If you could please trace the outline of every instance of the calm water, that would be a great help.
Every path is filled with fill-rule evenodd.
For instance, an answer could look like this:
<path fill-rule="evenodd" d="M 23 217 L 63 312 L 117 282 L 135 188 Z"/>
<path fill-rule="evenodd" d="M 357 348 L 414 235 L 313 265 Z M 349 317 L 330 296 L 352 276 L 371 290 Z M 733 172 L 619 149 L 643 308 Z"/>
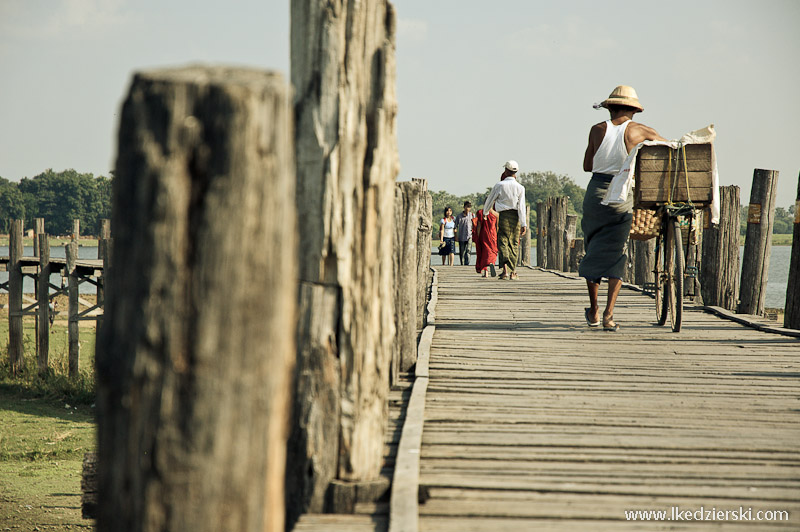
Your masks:
<path fill-rule="evenodd" d="M 769 308 L 784 308 L 785 304 L 791 252 L 791 246 L 773 246 L 771 250 L 767 289 L 765 301 L 765 306 Z M 441 265 L 441 260 L 438 254 L 438 248 L 432 245 L 432 265 Z M 533 245 L 531 251 L 533 264 L 536 264 L 536 249 Z M 740 265 L 744 247 L 740 246 Z M 475 256 L 473 252 L 471 260 L 471 265 L 475 264 Z M 458 256 L 456 253 L 455 260 L 455 264 L 458 265 Z"/>
<path fill-rule="evenodd" d="M 765 306 L 769 308 L 778 308 L 783 309 L 785 304 L 791 253 L 791 246 L 772 246 L 771 251 L 767 287 L 765 301 Z M 743 252 L 745 246 L 740 246 L 740 266 Z"/>
<path fill-rule="evenodd" d="M 80 259 L 97 259 L 97 247 L 79 247 L 78 255 Z M 50 256 L 54 258 L 65 258 L 65 250 L 63 246 L 52 246 L 50 250 Z M 34 293 L 34 282 L 30 277 L 26 276 L 24 280 L 23 291 L 30 294 Z M 79 288 L 80 293 L 92 294 L 96 293 L 96 287 L 90 283 L 82 283 Z M 61 274 L 52 274 L 50 281 L 53 285 L 61 286 Z M 9 256 L 9 248 L 6 246 L 0 246 L 0 256 Z M 24 247 L 24 256 L 33 256 L 33 247 Z M 8 272 L 0 272 L 0 283 L 8 281 Z"/>

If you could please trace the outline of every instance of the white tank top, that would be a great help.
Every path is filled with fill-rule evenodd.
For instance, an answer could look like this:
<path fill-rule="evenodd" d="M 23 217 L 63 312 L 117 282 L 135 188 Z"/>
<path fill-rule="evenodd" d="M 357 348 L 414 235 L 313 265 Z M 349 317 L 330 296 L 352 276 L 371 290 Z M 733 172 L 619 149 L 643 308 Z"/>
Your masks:
<path fill-rule="evenodd" d="M 605 134 L 602 142 L 594 156 L 593 160 L 592 173 L 598 173 L 616 175 L 621 171 L 624 162 L 628 154 L 625 142 L 625 132 L 627 127 L 631 120 L 628 120 L 619 125 L 615 125 L 609 120 L 607 120 Z"/>

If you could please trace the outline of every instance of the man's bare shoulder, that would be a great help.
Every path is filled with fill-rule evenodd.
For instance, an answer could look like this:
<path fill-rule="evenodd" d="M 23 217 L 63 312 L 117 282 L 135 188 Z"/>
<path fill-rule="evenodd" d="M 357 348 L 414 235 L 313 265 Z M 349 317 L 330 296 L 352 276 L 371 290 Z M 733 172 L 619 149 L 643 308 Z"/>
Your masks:
<path fill-rule="evenodd" d="M 589 135 L 590 141 L 594 140 L 596 142 L 602 140 L 605 134 L 606 130 L 606 121 L 593 125 L 590 129 Z"/>
<path fill-rule="evenodd" d="M 591 127 L 590 132 L 601 131 L 605 131 L 606 127 L 606 122 L 604 121 L 599 123 L 595 124 Z"/>
<path fill-rule="evenodd" d="M 637 143 L 646 140 L 666 140 L 653 128 L 643 124 L 631 121 L 626 132 L 631 140 L 636 144 Z"/>

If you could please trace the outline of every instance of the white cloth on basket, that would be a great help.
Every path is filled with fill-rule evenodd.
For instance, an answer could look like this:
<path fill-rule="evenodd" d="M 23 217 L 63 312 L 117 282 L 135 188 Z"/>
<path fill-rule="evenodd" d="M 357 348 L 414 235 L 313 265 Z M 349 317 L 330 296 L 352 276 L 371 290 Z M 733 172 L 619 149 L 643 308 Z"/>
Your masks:
<path fill-rule="evenodd" d="M 645 145 L 663 145 L 676 149 L 689 144 L 704 144 L 711 143 L 714 151 L 713 142 L 716 135 L 713 124 L 706 127 L 686 134 L 678 140 L 668 141 L 645 141 L 637 145 L 628 155 L 624 162 L 621 170 L 612 180 L 602 202 L 603 205 L 618 204 L 626 201 L 633 185 L 633 176 L 635 171 L 636 157 L 640 148 Z M 714 157 L 715 164 L 712 173 L 712 186 L 711 223 L 718 224 L 720 211 L 719 184 L 718 168 Z"/>

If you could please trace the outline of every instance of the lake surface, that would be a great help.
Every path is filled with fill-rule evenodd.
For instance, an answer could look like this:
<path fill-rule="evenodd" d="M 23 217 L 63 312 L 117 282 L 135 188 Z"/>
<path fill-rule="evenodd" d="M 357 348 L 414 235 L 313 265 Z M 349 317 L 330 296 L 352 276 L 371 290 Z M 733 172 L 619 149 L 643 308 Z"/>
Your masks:
<path fill-rule="evenodd" d="M 765 301 L 765 306 L 769 308 L 778 308 L 783 309 L 785 304 L 791 253 L 791 246 L 772 246 L 771 251 L 766 294 Z M 432 255 L 431 264 L 435 266 L 441 264 L 437 246 L 432 246 Z M 532 263 L 536 264 L 536 249 L 533 245 L 531 251 L 532 259 Z M 744 250 L 744 246 L 740 246 L 740 275 L 741 273 L 741 258 Z M 471 259 L 471 267 L 474 267 L 475 259 L 475 254 L 473 253 Z M 454 257 L 456 267 L 459 263 L 458 254 Z"/>

